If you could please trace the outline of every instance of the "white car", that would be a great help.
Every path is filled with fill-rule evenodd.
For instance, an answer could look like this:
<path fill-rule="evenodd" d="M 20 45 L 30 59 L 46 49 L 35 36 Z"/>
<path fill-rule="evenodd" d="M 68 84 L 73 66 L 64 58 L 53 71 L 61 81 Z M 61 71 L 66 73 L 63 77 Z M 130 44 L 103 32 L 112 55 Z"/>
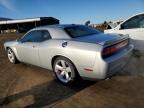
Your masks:
<path fill-rule="evenodd" d="M 140 13 L 142 14 L 138 14 L 131 17 L 126 20 L 118 25 L 117 27 L 103 31 L 106 33 L 113 33 L 122 34 L 126 35 L 126 34 L 130 36 L 131 40 L 131 43 L 134 44 L 135 48 L 136 49 L 142 51 L 144 51 L 144 13 Z"/>

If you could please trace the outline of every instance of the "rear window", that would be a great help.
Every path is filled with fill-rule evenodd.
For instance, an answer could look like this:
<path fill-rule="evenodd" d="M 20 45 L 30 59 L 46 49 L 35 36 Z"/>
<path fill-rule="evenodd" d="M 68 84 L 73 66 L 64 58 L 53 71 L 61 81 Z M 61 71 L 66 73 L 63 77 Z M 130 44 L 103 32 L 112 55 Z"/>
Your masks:
<path fill-rule="evenodd" d="M 73 26 L 71 27 L 66 27 L 64 30 L 73 38 L 80 37 L 84 36 L 97 34 L 101 33 L 101 32 L 97 30 L 87 26 Z"/>

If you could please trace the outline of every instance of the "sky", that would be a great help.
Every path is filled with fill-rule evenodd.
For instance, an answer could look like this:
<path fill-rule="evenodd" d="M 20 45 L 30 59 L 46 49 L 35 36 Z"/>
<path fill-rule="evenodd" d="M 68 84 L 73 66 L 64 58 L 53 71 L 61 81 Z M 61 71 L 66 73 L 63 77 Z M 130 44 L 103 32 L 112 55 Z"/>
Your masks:
<path fill-rule="evenodd" d="M 139 13 L 144 12 L 144 0 L 0 0 L 0 17 L 3 17 L 17 19 L 27 18 L 36 17 L 45 17 L 47 16 L 54 17 L 60 20 L 61 23 L 68 24 L 83 24 L 90 19 L 91 23 L 101 23 L 105 21 L 109 21 L 122 20 L 127 18 L 137 13 Z"/>

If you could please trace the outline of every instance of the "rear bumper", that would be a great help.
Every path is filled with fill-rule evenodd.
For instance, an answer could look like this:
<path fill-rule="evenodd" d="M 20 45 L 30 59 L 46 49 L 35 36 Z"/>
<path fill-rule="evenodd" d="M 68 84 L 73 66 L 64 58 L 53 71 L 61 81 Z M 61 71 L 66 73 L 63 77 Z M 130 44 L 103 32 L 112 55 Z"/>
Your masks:
<path fill-rule="evenodd" d="M 125 67 L 123 66 L 127 66 L 126 65 L 130 59 L 131 55 L 132 55 L 132 51 L 134 47 L 135 46 L 131 45 L 129 47 L 119 54 L 112 58 L 107 60 L 107 71 L 105 75 L 105 79 L 106 78 L 110 77 L 115 74 L 119 71 Z"/>
<path fill-rule="evenodd" d="M 112 56 L 108 58 L 103 60 L 100 56 L 98 60 L 96 60 L 95 66 L 94 64 L 93 72 L 86 77 L 84 75 L 84 79 L 88 79 L 86 78 L 94 80 L 105 79 L 112 76 L 122 69 L 124 68 L 124 67 L 128 62 L 132 54 L 132 51 L 134 47 L 133 45 L 129 45 L 128 47 L 119 53 Z"/>

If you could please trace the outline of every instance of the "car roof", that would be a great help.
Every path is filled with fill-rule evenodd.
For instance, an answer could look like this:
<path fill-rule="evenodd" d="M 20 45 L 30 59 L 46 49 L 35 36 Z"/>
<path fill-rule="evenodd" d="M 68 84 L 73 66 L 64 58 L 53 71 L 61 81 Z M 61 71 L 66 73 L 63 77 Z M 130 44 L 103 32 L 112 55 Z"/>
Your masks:
<path fill-rule="evenodd" d="M 41 29 L 46 28 L 44 29 L 48 28 L 61 29 L 63 29 L 67 27 L 79 26 L 81 25 L 75 24 L 54 24 L 56 25 L 51 25 L 43 26 L 35 28 L 33 29 Z"/>

